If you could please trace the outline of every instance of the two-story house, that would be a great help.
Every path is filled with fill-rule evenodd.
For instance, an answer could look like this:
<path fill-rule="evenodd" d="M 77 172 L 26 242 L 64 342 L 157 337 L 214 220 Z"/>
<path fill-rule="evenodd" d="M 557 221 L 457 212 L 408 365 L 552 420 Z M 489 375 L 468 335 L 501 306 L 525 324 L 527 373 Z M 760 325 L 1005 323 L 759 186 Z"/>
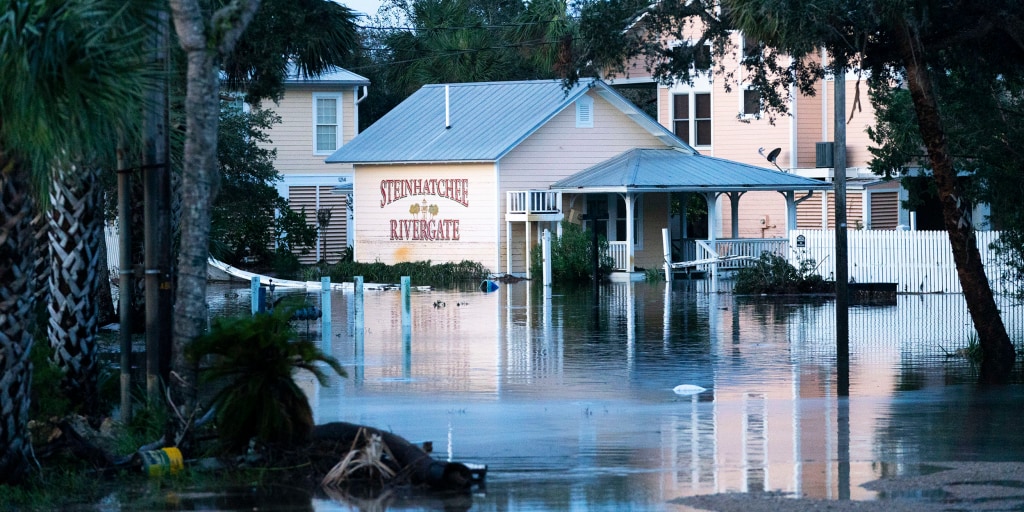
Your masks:
<path fill-rule="evenodd" d="M 656 89 L 657 120 L 703 154 L 765 167 L 777 166 L 788 173 L 833 182 L 832 149 L 834 142 L 836 82 L 831 76 L 818 81 L 814 96 L 804 96 L 793 89 L 788 106 L 790 114 L 770 120 L 763 111 L 759 95 L 751 88 L 740 60 L 747 52 L 762 51 L 755 43 L 736 32 L 733 36 L 734 54 L 724 56 L 724 68 L 733 72 L 729 82 L 724 76 L 697 76 L 692 83 L 657 84 L 641 61 L 631 63 L 626 73 L 606 80 L 614 86 L 645 84 Z M 906 210 L 902 204 L 909 194 L 898 180 L 883 180 L 869 170 L 871 142 L 866 131 L 875 121 L 874 109 L 868 98 L 865 77 L 851 70 L 844 80 L 846 137 L 846 197 L 848 226 L 852 229 L 894 229 L 898 228 L 941 229 L 941 213 L 933 203 L 926 202 L 913 211 Z M 722 224 L 718 227 L 722 237 L 785 237 L 783 199 L 772 193 L 745 193 L 742 197 L 722 195 L 718 204 Z M 835 193 L 825 189 L 799 201 L 797 227 L 803 229 L 834 228 Z M 730 201 L 741 201 L 745 204 L 738 222 L 732 222 Z M 982 205 L 975 215 L 975 219 L 984 219 L 987 211 Z"/>
<path fill-rule="evenodd" d="M 280 116 L 281 122 L 269 130 L 270 145 L 277 149 L 276 169 L 284 176 L 277 186 L 280 195 L 288 200 L 294 210 L 299 211 L 304 208 L 307 221 L 311 226 L 318 226 L 318 212 L 331 211 L 329 222 L 321 233 L 315 250 L 303 257 L 302 262 L 307 264 L 324 259 L 333 263 L 352 243 L 350 228 L 352 214 L 350 206 L 352 171 L 352 165 L 327 165 L 323 160 L 358 134 L 358 112 L 360 103 L 368 93 L 369 80 L 345 69 L 336 68 L 317 77 L 306 77 L 293 70 L 286 79 L 284 95 L 278 103 L 269 107 Z"/>

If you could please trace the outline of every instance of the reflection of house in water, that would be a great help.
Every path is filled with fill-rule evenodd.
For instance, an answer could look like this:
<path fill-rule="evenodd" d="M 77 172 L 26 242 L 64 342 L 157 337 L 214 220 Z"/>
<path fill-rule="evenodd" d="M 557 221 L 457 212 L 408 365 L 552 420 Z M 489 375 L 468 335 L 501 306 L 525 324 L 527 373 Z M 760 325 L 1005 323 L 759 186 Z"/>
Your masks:
<path fill-rule="evenodd" d="M 346 359 L 350 374 L 338 387 L 308 391 L 323 404 L 320 419 L 335 420 L 339 412 L 361 407 L 355 419 L 386 417 L 388 428 L 419 433 L 427 422 L 447 424 L 449 453 L 478 460 L 485 452 L 539 474 L 581 476 L 562 486 L 575 502 L 602 504 L 642 493 L 659 503 L 686 495 L 761 490 L 818 498 L 872 498 L 861 486 L 895 467 L 922 462 L 918 437 L 904 445 L 906 424 L 893 424 L 896 391 L 923 385 L 923 379 L 943 378 L 941 373 L 921 375 L 907 368 L 919 369 L 940 354 L 963 347 L 972 330 L 961 295 L 908 297 L 897 307 L 863 307 L 850 309 L 851 400 L 838 401 L 835 385 L 834 308 L 832 301 L 808 302 L 793 299 L 775 302 L 723 294 L 688 293 L 659 284 L 619 283 L 600 287 L 599 307 L 592 307 L 591 289 L 563 290 L 548 300 L 525 284 L 503 286 L 493 294 L 414 294 L 411 327 L 403 329 L 399 293 L 370 291 L 366 297 L 364 342 L 356 351 L 352 337 L 343 335 L 333 343 L 335 355 Z M 349 296 L 335 300 L 335 332 L 344 333 Z M 709 389 L 691 397 L 673 395 L 673 386 L 686 383 Z M 1020 307 L 1006 310 L 1011 332 L 1023 325 Z M 468 413 L 448 413 L 469 403 Z M 549 509 L 561 509 L 552 501 L 542 503 Z"/>

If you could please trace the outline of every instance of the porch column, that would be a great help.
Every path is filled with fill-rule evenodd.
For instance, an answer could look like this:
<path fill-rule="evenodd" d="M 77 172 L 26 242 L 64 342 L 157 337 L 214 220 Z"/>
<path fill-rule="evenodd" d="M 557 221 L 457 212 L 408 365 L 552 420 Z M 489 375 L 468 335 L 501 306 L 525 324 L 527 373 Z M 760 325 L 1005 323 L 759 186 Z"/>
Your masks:
<path fill-rule="evenodd" d="M 626 230 L 627 252 L 627 272 L 633 272 L 634 268 L 634 208 L 633 209 L 635 194 L 628 191 L 624 196 L 626 211 Z"/>
<path fill-rule="evenodd" d="M 708 244 L 712 249 L 716 249 L 715 239 L 716 240 L 715 226 L 718 224 L 718 212 L 716 206 L 717 194 L 712 192 L 704 194 L 707 202 L 708 210 Z M 718 289 L 717 285 L 718 273 L 717 263 L 710 264 L 711 274 L 711 293 L 717 293 Z"/>
<path fill-rule="evenodd" d="M 731 238 L 739 238 L 739 222 L 738 218 L 739 200 L 743 194 L 743 192 L 734 191 L 727 194 L 730 200 L 731 212 Z"/>
<path fill-rule="evenodd" d="M 531 238 L 531 223 L 528 219 L 525 223 L 525 261 L 526 267 L 525 274 L 527 279 L 531 279 L 531 257 L 531 248 L 530 244 Z"/>
<path fill-rule="evenodd" d="M 787 217 L 786 221 L 787 237 L 789 231 L 797 230 L 797 206 L 804 201 L 814 196 L 815 191 L 811 190 L 810 191 L 806 191 L 804 195 L 798 199 L 796 197 L 796 191 L 779 191 L 784 197 L 786 201 L 786 213 Z"/>
<path fill-rule="evenodd" d="M 511 275 L 512 270 L 511 265 L 511 253 L 512 237 L 511 233 L 512 229 L 512 224 L 510 221 L 506 221 L 506 274 Z"/>
<path fill-rule="evenodd" d="M 789 231 L 795 230 L 797 225 L 796 221 L 797 217 L 796 210 L 795 191 L 787 191 L 783 193 L 786 201 L 786 216 L 787 214 L 786 222 L 787 236 Z"/>
<path fill-rule="evenodd" d="M 708 240 L 712 241 L 716 239 L 716 227 L 718 223 L 718 212 L 716 207 L 717 195 L 718 194 L 711 192 L 703 194 L 707 203 L 708 217 Z"/>

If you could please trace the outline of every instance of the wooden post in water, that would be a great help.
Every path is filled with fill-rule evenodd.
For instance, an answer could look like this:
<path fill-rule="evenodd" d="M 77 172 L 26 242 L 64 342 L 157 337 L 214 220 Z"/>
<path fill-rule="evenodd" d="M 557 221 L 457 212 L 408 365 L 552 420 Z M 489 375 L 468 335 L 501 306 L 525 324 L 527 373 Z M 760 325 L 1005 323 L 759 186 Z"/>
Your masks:
<path fill-rule="evenodd" d="M 353 302 L 354 330 L 353 334 L 355 347 L 354 351 L 356 364 L 354 370 L 354 379 L 356 384 L 362 383 L 363 378 L 364 356 L 364 276 L 354 276 L 354 298 Z"/>
<path fill-rule="evenodd" d="M 664 273 L 666 282 L 671 283 L 672 279 L 671 260 L 671 244 L 669 230 L 668 228 L 662 228 L 663 257 L 664 261 Z"/>
<path fill-rule="evenodd" d="M 260 279 L 257 275 L 251 278 L 250 286 L 251 294 L 251 313 L 254 315 L 261 311 L 260 290 Z"/>
<path fill-rule="evenodd" d="M 403 347 L 403 375 L 406 379 L 411 377 L 411 296 L 411 278 L 408 276 L 401 276 L 401 291 L 402 311 L 401 316 Z"/>
<path fill-rule="evenodd" d="M 542 237 L 542 252 L 543 284 L 546 288 L 548 294 L 552 283 L 551 252 L 551 234 L 549 230 L 544 229 Z"/>
<path fill-rule="evenodd" d="M 321 338 L 322 349 L 325 353 L 330 354 L 331 350 L 333 336 L 332 331 L 332 317 L 331 313 L 332 309 L 331 298 L 331 281 L 329 276 L 321 277 Z"/>
<path fill-rule="evenodd" d="M 356 329 L 361 331 L 364 326 L 364 280 L 363 276 L 354 276 L 353 280 L 354 294 L 354 324 Z"/>

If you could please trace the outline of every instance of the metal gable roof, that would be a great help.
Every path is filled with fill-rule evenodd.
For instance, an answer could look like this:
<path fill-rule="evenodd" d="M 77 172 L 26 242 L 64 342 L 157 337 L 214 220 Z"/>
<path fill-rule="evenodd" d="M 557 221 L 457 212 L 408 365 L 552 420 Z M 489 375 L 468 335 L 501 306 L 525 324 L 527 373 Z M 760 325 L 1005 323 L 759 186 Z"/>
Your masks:
<path fill-rule="evenodd" d="M 774 170 L 712 157 L 670 149 L 646 149 L 639 148 L 629 150 L 617 156 L 561 180 L 551 185 L 552 189 L 632 192 L 643 191 L 690 191 L 807 190 L 830 189 L 834 185 L 820 181 Z"/>
<path fill-rule="evenodd" d="M 567 91 L 560 80 L 536 81 L 436 84 L 423 87 L 325 160 L 329 163 L 381 163 L 470 162 L 492 162 L 499 159 L 591 88 L 596 86 L 601 97 L 623 111 L 647 130 L 673 147 L 689 147 L 626 101 L 603 82 L 581 83 Z M 446 128 L 446 102 L 450 127 Z M 644 119 L 635 117 L 638 112 Z"/>
<path fill-rule="evenodd" d="M 289 62 L 286 73 L 285 83 L 289 85 L 308 84 L 316 84 L 323 85 L 327 84 L 344 85 L 370 85 L 369 79 L 340 67 L 331 67 L 323 73 L 319 75 L 313 76 L 306 75 L 300 72 L 297 66 L 293 63 Z"/>

